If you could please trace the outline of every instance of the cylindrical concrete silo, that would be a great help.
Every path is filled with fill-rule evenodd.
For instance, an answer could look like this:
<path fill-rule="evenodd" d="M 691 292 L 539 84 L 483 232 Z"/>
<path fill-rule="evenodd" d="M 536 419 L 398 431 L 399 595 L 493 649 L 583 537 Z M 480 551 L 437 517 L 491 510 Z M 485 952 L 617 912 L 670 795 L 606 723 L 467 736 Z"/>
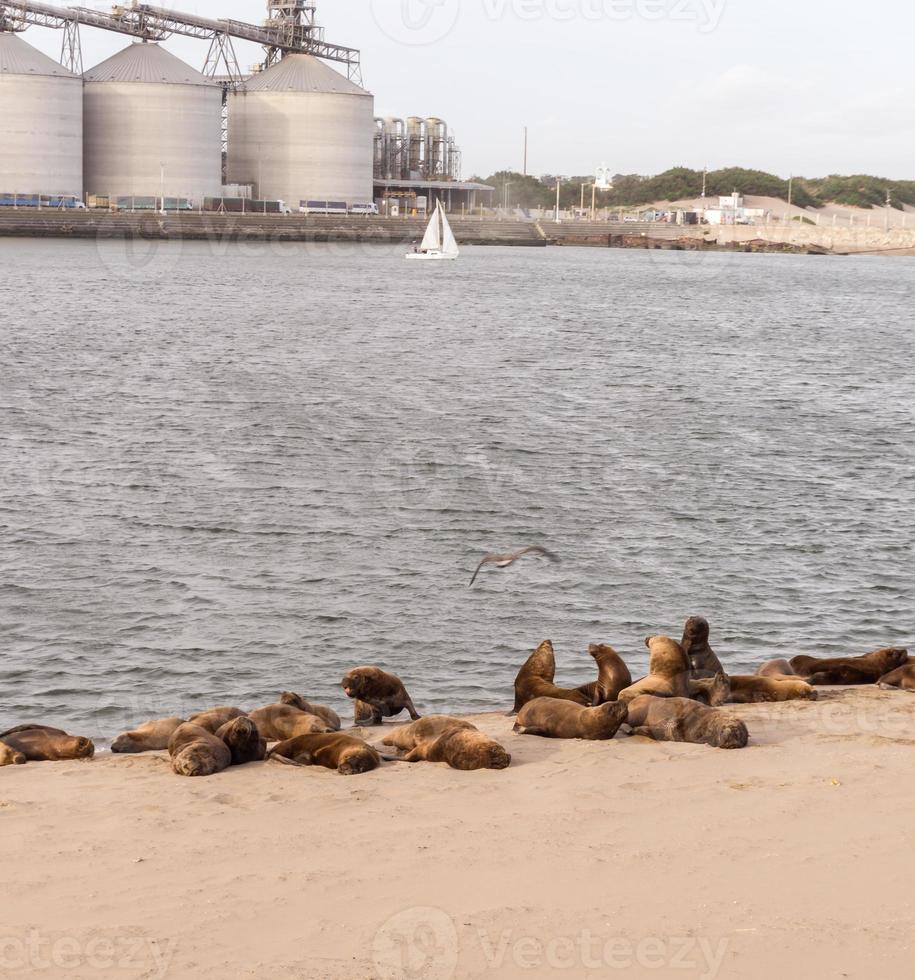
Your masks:
<path fill-rule="evenodd" d="M 222 180 L 221 119 L 222 107 L 222 88 L 155 43 L 134 43 L 84 74 L 84 177 L 87 193 L 112 196 L 157 196 L 189 198 L 198 201 L 206 196 L 219 196 Z"/>
<path fill-rule="evenodd" d="M 375 129 L 373 96 L 316 58 L 306 54 L 290 54 L 240 87 L 229 99 L 228 177 L 233 182 L 257 184 L 259 197 L 283 200 L 295 210 L 302 201 L 340 201 L 348 204 L 372 202 L 373 194 L 373 146 Z"/>
<path fill-rule="evenodd" d="M 35 194 L 83 196 L 82 162 L 83 112 L 81 79 L 35 49 L 15 34 L 0 32 L 0 194 L 31 195 Z"/>

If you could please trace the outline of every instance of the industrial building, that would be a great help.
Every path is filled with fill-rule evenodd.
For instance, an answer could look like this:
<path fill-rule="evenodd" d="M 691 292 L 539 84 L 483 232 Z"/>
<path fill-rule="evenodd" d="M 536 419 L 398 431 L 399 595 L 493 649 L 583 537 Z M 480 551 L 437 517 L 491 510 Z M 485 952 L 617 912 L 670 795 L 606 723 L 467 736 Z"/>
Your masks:
<path fill-rule="evenodd" d="M 137 198 L 192 201 L 219 197 L 228 183 L 247 188 L 253 198 L 285 201 L 295 211 L 303 201 L 344 202 L 351 207 L 400 195 L 407 209 L 421 197 L 453 206 L 472 205 L 477 185 L 460 183 L 460 152 L 446 124 L 438 118 L 376 119 L 373 96 L 363 87 L 359 51 L 325 41 L 312 0 L 268 0 L 268 19 L 261 25 L 205 18 L 136 2 L 112 7 L 110 12 L 29 0 L 0 0 L 0 196 L 62 195 L 108 201 Z M 82 26 L 129 36 L 131 44 L 83 73 L 80 36 Z M 160 45 L 175 34 L 209 42 L 204 71 L 198 72 Z M 62 31 L 61 64 L 37 51 L 19 35 L 33 25 Z M 240 69 L 233 44 L 237 39 L 261 44 L 264 60 L 253 72 Z"/>

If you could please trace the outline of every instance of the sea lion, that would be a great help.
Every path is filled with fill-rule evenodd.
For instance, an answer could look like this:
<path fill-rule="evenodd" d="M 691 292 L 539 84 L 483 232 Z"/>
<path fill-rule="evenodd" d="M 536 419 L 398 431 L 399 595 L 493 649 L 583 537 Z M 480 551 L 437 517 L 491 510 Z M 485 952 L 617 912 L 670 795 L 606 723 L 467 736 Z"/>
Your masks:
<path fill-rule="evenodd" d="M 630 670 L 618 653 L 609 645 L 591 644 L 588 652 L 595 660 L 598 666 L 598 680 L 576 688 L 578 692 L 586 696 L 592 705 L 596 706 L 617 700 L 620 692 L 633 684 Z"/>
<path fill-rule="evenodd" d="M 881 677 L 878 681 L 879 686 L 884 690 L 900 689 L 906 691 L 915 692 L 915 664 L 909 663 Z"/>
<path fill-rule="evenodd" d="M 586 707 L 591 706 L 591 697 L 581 690 L 559 688 L 554 683 L 556 666 L 553 644 L 547 639 L 531 654 L 517 675 L 514 683 L 515 697 L 514 706 L 511 713 L 515 714 L 527 703 L 537 698 L 546 697 L 567 700 Z"/>
<path fill-rule="evenodd" d="M 0 767 L 11 765 L 19 765 L 24 764 L 28 761 L 25 755 L 0 741 Z"/>
<path fill-rule="evenodd" d="M 514 729 L 518 734 L 560 739 L 607 740 L 614 738 L 622 724 L 627 721 L 628 709 L 626 702 L 615 701 L 588 708 L 582 707 L 569 701 L 549 698 L 538 698 L 525 705 L 519 713 Z"/>
<path fill-rule="evenodd" d="M 203 728 L 212 734 L 228 722 L 238 717 L 245 716 L 245 712 L 236 707 L 220 707 L 197 713 L 188 719 L 188 723 Z"/>
<path fill-rule="evenodd" d="M 240 717 L 228 722 L 217 731 L 215 736 L 224 742 L 230 751 L 231 759 L 231 765 L 238 766 L 265 759 L 267 750 L 266 740 L 261 736 L 255 721 L 248 717 Z"/>
<path fill-rule="evenodd" d="M 386 672 L 377 667 L 367 666 L 350 670 L 342 680 L 341 685 L 346 695 L 355 701 L 354 716 L 356 723 L 382 724 L 385 717 L 394 717 L 406 709 L 414 721 L 420 718 L 402 681 L 395 675 Z"/>
<path fill-rule="evenodd" d="M 18 760 L 18 756 L 23 756 L 26 761 L 58 761 L 82 759 L 90 759 L 94 756 L 95 746 L 89 738 L 68 735 L 65 731 L 47 726 L 35 725 L 22 725 L 1 734 L 0 740 L 11 752 L 3 754 L 11 759 L 6 764 L 21 764 Z"/>
<path fill-rule="evenodd" d="M 661 698 L 649 696 L 639 696 L 629 703 L 629 724 L 634 734 L 660 741 L 665 741 L 704 744 L 723 749 L 744 748 L 748 742 L 748 731 L 743 721 L 719 709 L 706 707 L 693 700 L 681 698 Z"/>
<path fill-rule="evenodd" d="M 313 734 L 324 734 L 334 731 L 325 720 L 315 715 L 307 713 L 291 705 L 285 704 L 276 704 L 252 711 L 248 717 L 255 723 L 261 736 L 269 742 L 286 741 L 300 735 Z"/>
<path fill-rule="evenodd" d="M 481 732 L 469 722 L 447 716 L 430 716 L 396 730 L 384 739 L 382 743 L 395 746 L 407 752 L 400 761 L 411 763 L 424 761 L 436 763 L 445 763 L 455 770 L 474 771 L 482 769 L 505 769 L 511 764 L 511 757 L 501 744 Z"/>
<path fill-rule="evenodd" d="M 172 718 L 149 721 L 139 726 L 134 730 L 122 733 L 112 742 L 111 749 L 112 753 L 121 754 L 132 754 L 167 750 L 170 739 L 179 726 L 186 723 L 184 719 Z"/>
<path fill-rule="evenodd" d="M 173 771 L 177 774 L 190 777 L 200 777 L 207 776 L 226 770 L 232 763 L 232 754 L 230 749 L 222 739 L 200 726 L 190 723 L 185 723 L 176 730 L 169 741 L 168 749 Z"/>
<path fill-rule="evenodd" d="M 891 647 L 875 651 L 859 657 L 831 658 L 818 658 L 807 656 L 797 656 L 790 661 L 790 665 L 797 674 L 812 684 L 821 686 L 836 685 L 860 685 L 876 683 L 886 674 L 906 664 L 908 657 L 907 649 Z"/>
<path fill-rule="evenodd" d="M 690 662 L 690 668 L 694 678 L 698 679 L 714 677 L 719 674 L 725 674 L 725 670 L 709 644 L 710 627 L 708 622 L 705 618 L 696 616 L 687 620 L 684 628 L 681 645 Z"/>
<path fill-rule="evenodd" d="M 377 768 L 382 761 L 378 751 L 359 738 L 335 732 L 321 734 L 303 735 L 284 741 L 273 748 L 269 754 L 269 758 L 304 766 L 320 766 L 334 770 L 343 775 L 362 774 Z"/>
<path fill-rule="evenodd" d="M 667 697 L 690 698 L 690 671 L 689 660 L 681 645 L 676 641 L 666 636 L 653 636 L 647 638 L 645 643 L 650 652 L 649 675 L 629 687 L 620 693 L 619 700 L 630 701 L 643 695 L 651 695 L 657 697 Z"/>
<path fill-rule="evenodd" d="M 297 694 L 293 692 L 284 692 L 280 698 L 280 703 L 293 706 L 306 713 L 311 714 L 323 719 L 332 730 L 339 731 L 341 727 L 341 720 L 337 713 L 325 706 L 307 702 Z"/>
<path fill-rule="evenodd" d="M 814 687 L 800 677 L 780 676 L 762 677 L 758 676 L 730 676 L 730 703 L 743 704 L 784 702 L 796 700 L 817 700 L 818 696 Z"/>
<path fill-rule="evenodd" d="M 788 660 L 783 658 L 769 661 L 760 666 L 757 672 L 757 676 L 762 677 L 787 678 L 798 676 Z"/>

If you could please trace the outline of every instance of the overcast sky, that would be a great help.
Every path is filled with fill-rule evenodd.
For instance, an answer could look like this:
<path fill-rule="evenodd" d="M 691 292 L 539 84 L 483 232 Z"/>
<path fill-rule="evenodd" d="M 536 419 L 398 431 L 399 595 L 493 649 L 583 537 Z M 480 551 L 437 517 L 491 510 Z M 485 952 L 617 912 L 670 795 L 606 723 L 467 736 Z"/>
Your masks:
<path fill-rule="evenodd" d="M 782 174 L 866 173 L 915 180 L 915 86 L 909 53 L 915 33 L 915 4 L 898 0 L 583 0 L 318 0 L 318 14 L 330 41 L 362 49 L 364 84 L 374 93 L 376 115 L 438 115 L 449 123 L 464 150 L 464 176 L 522 167 L 522 126 L 529 126 L 529 170 L 533 173 L 588 174 L 604 162 L 615 172 L 655 173 L 674 165 L 755 167 Z M 174 8 L 259 23 L 266 13 L 260 0 L 174 0 Z M 95 64 L 125 45 L 124 37 L 83 28 L 85 67 Z M 206 43 L 176 37 L 165 46 L 200 69 L 206 56 Z M 59 56 L 59 34 L 32 28 L 26 39 L 49 54 Z M 241 43 L 238 51 L 245 65 L 258 61 L 259 48 Z M 110 3 L 70 0 L 75 5 L 109 9 Z"/>

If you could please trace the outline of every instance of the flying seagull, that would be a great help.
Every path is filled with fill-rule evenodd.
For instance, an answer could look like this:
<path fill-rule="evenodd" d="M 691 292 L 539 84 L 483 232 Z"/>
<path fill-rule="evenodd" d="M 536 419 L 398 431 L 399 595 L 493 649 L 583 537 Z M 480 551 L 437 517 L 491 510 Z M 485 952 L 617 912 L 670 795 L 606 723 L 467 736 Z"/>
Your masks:
<path fill-rule="evenodd" d="M 475 571 L 470 583 L 472 587 L 479 573 L 485 565 L 492 564 L 501 569 L 507 568 L 524 556 L 530 554 L 536 554 L 544 556 L 553 561 L 558 561 L 558 557 L 540 546 L 531 546 L 514 553 L 506 554 L 486 554 Z"/>

